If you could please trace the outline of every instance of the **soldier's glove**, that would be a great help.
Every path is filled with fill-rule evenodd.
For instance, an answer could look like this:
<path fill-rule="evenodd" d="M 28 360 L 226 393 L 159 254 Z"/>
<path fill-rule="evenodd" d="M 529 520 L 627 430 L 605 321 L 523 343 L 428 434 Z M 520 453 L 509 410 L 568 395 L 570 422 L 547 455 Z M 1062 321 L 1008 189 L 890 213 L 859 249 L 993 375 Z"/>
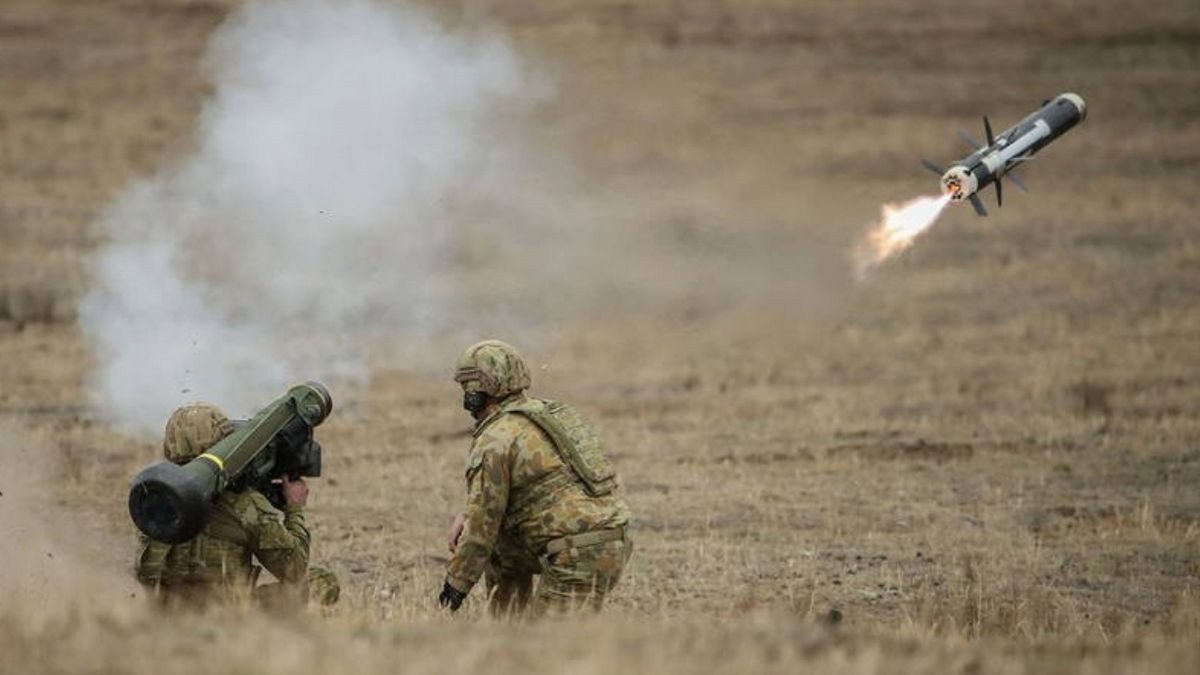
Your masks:
<path fill-rule="evenodd" d="M 443 588 L 438 597 L 438 602 L 441 607 L 448 607 L 452 612 L 458 610 L 465 598 L 466 594 L 456 589 L 447 582 L 445 582 Z"/>

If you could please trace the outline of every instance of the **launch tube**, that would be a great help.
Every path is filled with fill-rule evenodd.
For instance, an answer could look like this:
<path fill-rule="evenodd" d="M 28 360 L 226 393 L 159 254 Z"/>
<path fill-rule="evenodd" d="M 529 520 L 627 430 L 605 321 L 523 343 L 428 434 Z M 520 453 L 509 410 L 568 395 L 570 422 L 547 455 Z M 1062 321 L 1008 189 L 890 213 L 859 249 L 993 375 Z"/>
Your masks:
<path fill-rule="evenodd" d="M 276 476 L 283 463 L 277 454 L 288 449 L 288 443 L 279 448 L 278 438 L 311 437 L 311 429 L 319 425 L 332 411 L 332 399 L 325 387 L 315 381 L 293 387 L 282 397 L 274 401 L 205 452 L 183 465 L 161 462 L 149 466 L 135 477 L 129 493 L 129 512 L 136 526 L 152 539 L 173 544 L 183 543 L 195 537 L 206 525 L 213 500 L 225 489 L 236 483 Z M 319 445 L 314 472 L 303 475 L 320 475 Z"/>

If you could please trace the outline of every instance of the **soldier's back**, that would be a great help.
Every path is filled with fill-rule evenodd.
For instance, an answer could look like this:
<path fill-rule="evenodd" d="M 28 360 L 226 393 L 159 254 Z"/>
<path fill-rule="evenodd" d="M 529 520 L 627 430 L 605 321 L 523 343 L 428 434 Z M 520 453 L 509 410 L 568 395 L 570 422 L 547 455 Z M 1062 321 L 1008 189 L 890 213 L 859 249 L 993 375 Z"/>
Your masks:
<path fill-rule="evenodd" d="M 249 589 L 254 582 L 255 568 L 252 562 L 252 546 L 255 538 L 254 525 L 262 508 L 269 504 L 258 491 L 247 490 L 242 492 L 224 491 L 214 503 L 208 523 L 199 535 L 184 544 L 172 545 L 143 537 L 142 550 L 138 558 L 137 571 L 139 580 L 169 592 L 199 593 L 215 589 Z"/>
<path fill-rule="evenodd" d="M 564 536 L 625 525 L 629 519 L 629 510 L 616 489 L 602 495 L 592 495 L 582 479 L 569 464 L 569 459 L 547 432 L 532 417 L 517 411 L 508 411 L 488 427 L 478 441 L 494 450 L 510 453 L 511 478 L 508 508 L 505 519 L 505 529 L 518 534 L 532 550 L 540 550 L 550 541 Z M 526 399 L 525 409 L 540 409 L 546 403 L 537 399 Z"/>

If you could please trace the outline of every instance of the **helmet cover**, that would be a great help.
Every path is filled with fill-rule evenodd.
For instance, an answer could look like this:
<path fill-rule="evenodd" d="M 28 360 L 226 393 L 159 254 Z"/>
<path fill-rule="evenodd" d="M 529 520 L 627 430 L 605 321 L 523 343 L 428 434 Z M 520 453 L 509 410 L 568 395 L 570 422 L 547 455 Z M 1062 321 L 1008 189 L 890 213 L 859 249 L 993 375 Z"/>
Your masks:
<path fill-rule="evenodd" d="M 175 410 L 166 424 L 163 445 L 164 458 L 174 463 L 181 464 L 191 460 L 203 453 L 233 431 L 233 425 L 226 415 L 216 406 L 205 403 L 197 403 L 183 406 Z"/>
<path fill-rule="evenodd" d="M 482 391 L 495 398 L 502 398 L 527 389 L 531 384 L 530 373 L 523 359 L 514 347 L 499 340 L 485 340 L 469 347 L 459 357 L 454 378 L 467 391 Z"/>

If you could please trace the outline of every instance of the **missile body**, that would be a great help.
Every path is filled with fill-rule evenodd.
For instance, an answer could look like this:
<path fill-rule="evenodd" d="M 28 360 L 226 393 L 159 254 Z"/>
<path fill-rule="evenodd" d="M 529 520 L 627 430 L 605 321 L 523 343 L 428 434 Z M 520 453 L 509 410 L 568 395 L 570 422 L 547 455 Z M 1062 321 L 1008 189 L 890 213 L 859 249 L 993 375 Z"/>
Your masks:
<path fill-rule="evenodd" d="M 1012 127 L 993 137 L 989 120 L 984 117 L 987 145 L 981 145 L 963 132 L 959 135 L 975 149 L 974 153 L 945 170 L 927 161 L 923 162 L 926 167 L 940 174 L 942 191 L 954 201 L 969 200 L 979 215 L 987 215 L 977 193 L 988 185 L 996 185 L 998 207 L 1002 202 L 1001 178 L 1007 176 L 1023 191 L 1027 190 L 1023 182 L 1012 170 L 1086 118 L 1086 105 L 1081 97 L 1072 93 L 1064 93 L 1051 100 Z"/>

